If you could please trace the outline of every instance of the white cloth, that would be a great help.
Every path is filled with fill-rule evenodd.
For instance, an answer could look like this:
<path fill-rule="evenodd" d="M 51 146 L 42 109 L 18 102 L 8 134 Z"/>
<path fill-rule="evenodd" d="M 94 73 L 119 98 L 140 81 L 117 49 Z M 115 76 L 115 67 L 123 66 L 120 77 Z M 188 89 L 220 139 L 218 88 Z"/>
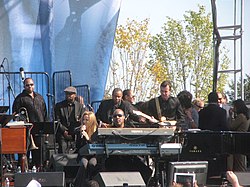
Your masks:
<path fill-rule="evenodd" d="M 37 181 L 33 179 L 33 181 L 32 179 L 26 187 L 41 187 L 41 184 Z"/>

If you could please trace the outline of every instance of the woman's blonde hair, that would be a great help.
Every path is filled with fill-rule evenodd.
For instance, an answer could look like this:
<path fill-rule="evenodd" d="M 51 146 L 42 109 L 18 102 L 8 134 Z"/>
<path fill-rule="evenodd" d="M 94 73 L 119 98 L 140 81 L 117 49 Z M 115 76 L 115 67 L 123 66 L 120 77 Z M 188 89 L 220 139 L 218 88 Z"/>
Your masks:
<path fill-rule="evenodd" d="M 92 134 L 96 131 L 98 125 L 95 114 L 93 112 L 89 111 L 85 111 L 82 116 L 81 119 L 81 125 L 85 125 L 86 127 L 86 131 L 89 137 L 91 138 Z M 89 116 L 89 120 L 85 122 L 84 121 L 84 116 L 87 115 Z"/>

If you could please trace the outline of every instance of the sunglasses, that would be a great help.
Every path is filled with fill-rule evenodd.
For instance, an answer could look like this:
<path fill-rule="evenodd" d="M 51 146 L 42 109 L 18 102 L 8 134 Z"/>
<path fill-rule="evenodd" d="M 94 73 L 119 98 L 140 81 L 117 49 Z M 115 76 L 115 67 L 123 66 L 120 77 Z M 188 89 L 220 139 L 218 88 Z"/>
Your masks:
<path fill-rule="evenodd" d="M 196 104 L 194 105 L 201 109 L 203 109 L 203 107 Z"/>
<path fill-rule="evenodd" d="M 34 86 L 34 84 L 26 84 L 25 86 L 27 87 L 32 86 Z"/>
<path fill-rule="evenodd" d="M 114 114 L 113 116 L 114 118 L 118 117 L 122 117 L 124 115 L 120 114 Z"/>

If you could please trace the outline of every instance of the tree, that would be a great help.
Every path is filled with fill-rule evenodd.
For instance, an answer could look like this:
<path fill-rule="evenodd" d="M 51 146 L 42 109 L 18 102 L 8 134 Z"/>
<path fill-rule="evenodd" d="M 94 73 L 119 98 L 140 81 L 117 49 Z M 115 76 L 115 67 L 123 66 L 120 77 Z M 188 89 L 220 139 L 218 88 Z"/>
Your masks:
<path fill-rule="evenodd" d="M 250 102 L 250 75 L 245 74 L 246 78 L 245 78 L 243 83 L 244 85 L 244 97 L 241 97 L 241 82 L 240 80 L 236 82 L 237 86 L 237 98 L 241 98 L 247 102 Z M 234 91 L 228 91 L 226 94 L 228 95 L 230 100 L 235 100 L 234 95 Z M 229 83 L 229 88 L 232 90 L 234 90 L 234 83 L 232 80 L 230 84 Z"/>
<path fill-rule="evenodd" d="M 150 43 L 150 49 L 154 52 L 151 56 L 151 72 L 155 75 L 157 80 L 160 81 L 167 79 L 173 83 L 173 92 L 176 94 L 182 90 L 189 90 L 193 92 L 195 97 L 207 98 L 208 93 L 212 91 L 213 67 L 213 60 L 212 31 L 213 33 L 212 24 L 210 20 L 210 14 L 205 15 L 205 9 L 203 6 L 199 6 L 199 12 L 189 11 L 184 14 L 184 20 L 180 21 L 175 20 L 168 17 L 166 18 L 166 22 L 162 28 L 163 31 L 153 37 Z M 223 69 L 227 69 L 230 62 L 225 53 L 225 49 L 222 49 L 221 63 L 220 66 Z M 218 78 L 219 82 L 218 87 L 222 90 L 224 89 L 228 75 L 222 73 Z M 159 72 L 165 72 L 162 77 Z"/>
<path fill-rule="evenodd" d="M 155 84 L 154 76 L 149 69 L 149 57 L 148 59 L 149 44 L 151 36 L 148 30 L 149 18 L 139 22 L 132 20 L 127 19 L 126 26 L 121 25 L 117 27 L 114 46 L 112 56 L 106 89 L 106 97 L 110 96 L 112 90 L 116 87 L 120 87 L 121 89 L 125 89 L 129 88 L 133 90 L 137 97 L 137 101 L 142 101 L 150 98 L 155 95 L 158 90 L 158 84 Z"/>

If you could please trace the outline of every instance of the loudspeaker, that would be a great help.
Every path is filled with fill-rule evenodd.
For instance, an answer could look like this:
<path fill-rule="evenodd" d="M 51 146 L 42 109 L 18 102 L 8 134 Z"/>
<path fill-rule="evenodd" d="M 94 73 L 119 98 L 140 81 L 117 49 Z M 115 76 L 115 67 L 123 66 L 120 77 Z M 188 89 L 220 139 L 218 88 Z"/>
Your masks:
<path fill-rule="evenodd" d="M 15 182 L 14 186 L 17 187 L 26 187 L 31 180 L 33 179 L 37 181 L 42 185 L 40 186 L 49 187 L 64 187 L 65 181 L 65 179 L 64 172 L 39 172 L 37 173 L 16 173 L 15 176 Z"/>
<path fill-rule="evenodd" d="M 250 186 L 250 172 L 235 172 L 235 173 L 238 178 L 239 184 L 242 186 Z"/>
<path fill-rule="evenodd" d="M 79 154 L 53 154 L 50 160 L 50 167 L 52 171 L 61 171 L 65 172 L 65 178 L 75 178 L 76 175 L 79 167 L 80 165 L 77 161 L 77 155 Z"/>
<path fill-rule="evenodd" d="M 123 184 L 127 184 L 130 187 L 146 187 L 146 186 L 142 177 L 140 173 L 138 172 L 100 172 L 94 177 L 94 181 L 95 180 L 99 183 L 100 187 L 121 187 L 125 185 Z"/>

